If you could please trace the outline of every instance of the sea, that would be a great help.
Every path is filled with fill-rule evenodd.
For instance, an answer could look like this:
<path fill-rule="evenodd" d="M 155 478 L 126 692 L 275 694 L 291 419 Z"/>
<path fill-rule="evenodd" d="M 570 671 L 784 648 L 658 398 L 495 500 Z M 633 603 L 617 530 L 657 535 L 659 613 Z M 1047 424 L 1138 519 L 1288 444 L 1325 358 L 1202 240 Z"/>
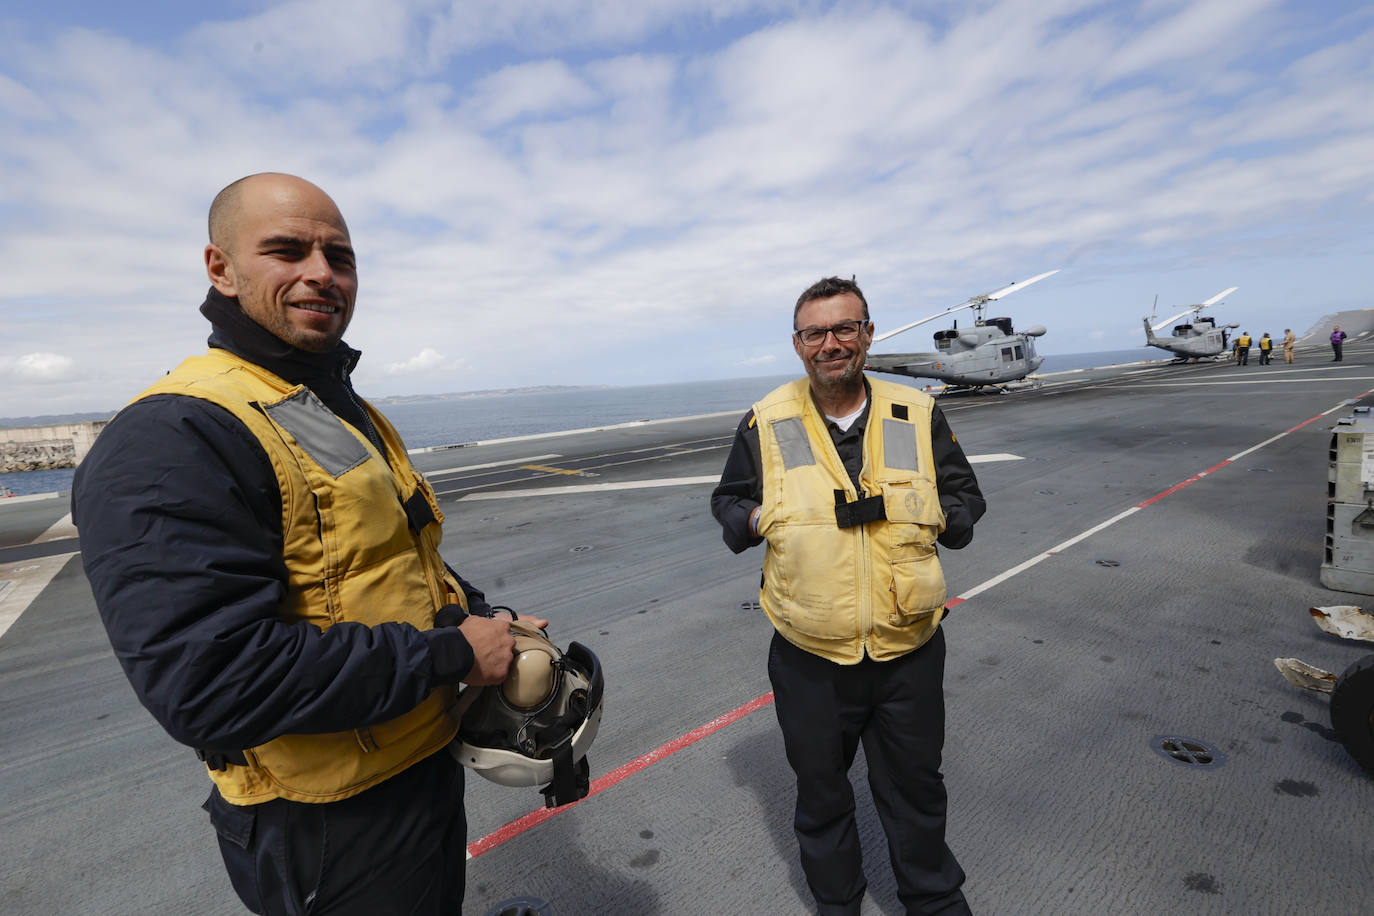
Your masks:
<path fill-rule="evenodd" d="M 477 394 L 396 400 L 381 398 L 374 401 L 397 428 L 409 448 L 422 448 L 602 426 L 648 419 L 659 419 L 731 411 L 743 412 L 761 396 L 795 375 L 785 375 L 638 386 L 594 387 Z M 1120 364 L 1162 357 L 1162 352 L 1142 347 L 1128 350 L 1045 356 L 1039 374 Z M 0 484 L 17 496 L 70 491 L 73 468 L 0 473 Z M 63 422 L 60 417 L 44 418 L 45 422 Z M 15 424 L 0 420 L 0 426 Z"/>

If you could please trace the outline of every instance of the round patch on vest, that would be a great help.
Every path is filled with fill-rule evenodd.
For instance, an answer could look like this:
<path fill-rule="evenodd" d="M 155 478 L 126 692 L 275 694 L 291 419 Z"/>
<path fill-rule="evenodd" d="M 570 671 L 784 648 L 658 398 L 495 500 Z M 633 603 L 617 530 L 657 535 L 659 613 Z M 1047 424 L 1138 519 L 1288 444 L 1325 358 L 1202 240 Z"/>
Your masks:
<path fill-rule="evenodd" d="M 919 494 L 914 491 L 909 491 L 905 496 L 905 507 L 908 513 L 913 516 L 919 516 L 923 507 L 923 502 Z"/>

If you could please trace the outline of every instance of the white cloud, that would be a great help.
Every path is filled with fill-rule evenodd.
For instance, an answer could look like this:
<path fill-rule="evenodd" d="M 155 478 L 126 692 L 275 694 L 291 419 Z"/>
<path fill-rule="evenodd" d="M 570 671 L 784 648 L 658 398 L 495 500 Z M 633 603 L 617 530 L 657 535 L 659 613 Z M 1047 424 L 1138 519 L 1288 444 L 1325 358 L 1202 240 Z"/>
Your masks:
<path fill-rule="evenodd" d="M 388 375 L 406 375 L 427 372 L 433 372 L 442 368 L 450 368 L 446 362 L 446 358 L 440 353 L 432 348 L 425 347 L 420 352 L 406 360 L 389 364 L 385 370 Z"/>
<path fill-rule="evenodd" d="M 360 256 L 361 296 L 348 340 L 368 353 L 359 371 L 383 394 L 457 389 L 474 376 L 493 387 L 727 376 L 786 336 L 794 296 L 822 274 L 859 275 L 880 327 L 894 327 L 1014 280 L 1062 265 L 1064 273 L 1006 301 L 1018 325 L 1047 324 L 1042 351 L 1131 347 L 1155 292 L 1167 303 L 1195 301 L 1231 284 L 1243 289 L 1226 307 L 1254 325 L 1303 325 L 1300 308 L 1319 313 L 1360 304 L 1374 158 L 1374 21 L 1355 13 L 1337 23 L 1308 7 L 1167 0 L 1137 5 L 1068 0 L 957 5 L 779 2 L 509 2 L 268 0 L 260 14 L 205 25 L 162 47 L 80 29 L 21 46 L 0 34 L 0 132 L 0 277 L 6 353 L 63 352 L 82 370 L 62 393 L 63 407 L 115 407 L 204 343 L 207 328 L 194 310 L 206 287 L 200 256 L 207 203 L 220 186 L 245 173 L 274 168 L 307 175 L 340 201 Z M 55 384 L 23 386 L 11 357 L 6 401 L 56 402 Z"/>
<path fill-rule="evenodd" d="M 20 380 L 30 382 L 44 382 L 59 381 L 69 376 L 74 366 L 74 362 L 70 357 L 50 352 L 34 352 L 22 355 L 11 361 L 0 362 L 0 369 Z"/>

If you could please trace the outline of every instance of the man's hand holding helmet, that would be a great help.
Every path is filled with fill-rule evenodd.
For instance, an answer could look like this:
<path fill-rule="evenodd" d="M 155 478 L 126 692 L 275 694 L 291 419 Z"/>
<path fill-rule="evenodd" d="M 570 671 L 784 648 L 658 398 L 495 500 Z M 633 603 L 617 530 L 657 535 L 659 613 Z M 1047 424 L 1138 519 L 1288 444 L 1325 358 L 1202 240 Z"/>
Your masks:
<path fill-rule="evenodd" d="M 441 627 L 454 627 L 462 632 L 472 651 L 473 664 L 467 676 L 462 678 L 462 682 L 474 686 L 501 684 L 508 676 L 512 661 L 516 654 L 516 643 L 509 624 L 516 619 L 515 613 L 506 607 L 490 611 L 490 615 L 465 613 L 458 604 L 446 605 L 436 614 L 435 625 Z M 543 630 L 547 626 L 547 621 L 530 615 L 519 617 L 520 621 Z"/>
<path fill-rule="evenodd" d="M 515 651 L 515 639 L 511 633 L 509 620 L 498 617 L 487 618 L 469 615 L 463 619 L 458 628 L 466 638 L 473 651 L 473 666 L 462 682 L 475 686 L 500 684 L 506 679 Z"/>

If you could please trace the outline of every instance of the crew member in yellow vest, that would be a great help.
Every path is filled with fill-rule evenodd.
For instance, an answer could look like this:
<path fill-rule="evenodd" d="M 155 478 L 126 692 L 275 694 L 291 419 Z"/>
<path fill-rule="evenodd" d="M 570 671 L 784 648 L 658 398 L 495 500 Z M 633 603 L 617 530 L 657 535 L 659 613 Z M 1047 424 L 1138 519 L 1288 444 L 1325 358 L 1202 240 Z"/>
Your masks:
<path fill-rule="evenodd" d="M 292 176 L 267 172 L 226 186 L 211 205 L 205 263 L 212 287 L 201 310 L 213 326 L 208 353 L 188 359 L 123 409 L 104 430 L 73 480 L 73 516 L 81 532 L 83 562 L 112 645 L 138 697 L 173 738 L 196 749 L 214 784 L 206 804 L 232 884 L 253 913 L 458 913 L 463 899 L 466 846 L 462 769 L 445 749 L 458 726 L 452 706 L 457 685 L 504 681 L 515 645 L 506 616 L 495 618 L 482 593 L 451 570 L 439 552 L 443 514 L 427 481 L 412 467 L 400 437 L 381 414 L 355 394 L 349 377 L 360 355 L 341 341 L 354 309 L 358 275 L 348 229 L 334 202 L 319 187 Z"/>
<path fill-rule="evenodd" d="M 909 912 L 967 913 L 962 869 L 944 841 L 946 798 L 940 769 L 944 729 L 943 693 L 945 586 L 936 547 L 963 548 L 986 507 L 973 472 L 939 408 L 928 395 L 908 386 L 863 375 L 873 331 L 866 301 L 856 282 L 830 277 L 805 290 L 795 306 L 793 344 L 808 377 L 783 385 L 760 400 L 741 422 L 711 506 L 729 548 L 737 553 L 765 541 L 760 604 L 775 629 L 767 661 L 777 715 L 797 787 L 794 826 L 804 873 L 820 913 L 858 913 L 865 888 L 849 770 L 860 740 L 889 847 L 900 897 Z"/>
<path fill-rule="evenodd" d="M 1274 343 L 1268 332 L 1264 332 L 1258 344 L 1260 352 L 1260 365 L 1269 365 L 1271 361 L 1272 351 Z"/>
<path fill-rule="evenodd" d="M 1248 355 L 1251 344 L 1251 338 L 1247 331 L 1244 331 L 1236 341 L 1237 347 L 1237 354 L 1236 356 L 1238 365 L 1248 365 Z"/>

